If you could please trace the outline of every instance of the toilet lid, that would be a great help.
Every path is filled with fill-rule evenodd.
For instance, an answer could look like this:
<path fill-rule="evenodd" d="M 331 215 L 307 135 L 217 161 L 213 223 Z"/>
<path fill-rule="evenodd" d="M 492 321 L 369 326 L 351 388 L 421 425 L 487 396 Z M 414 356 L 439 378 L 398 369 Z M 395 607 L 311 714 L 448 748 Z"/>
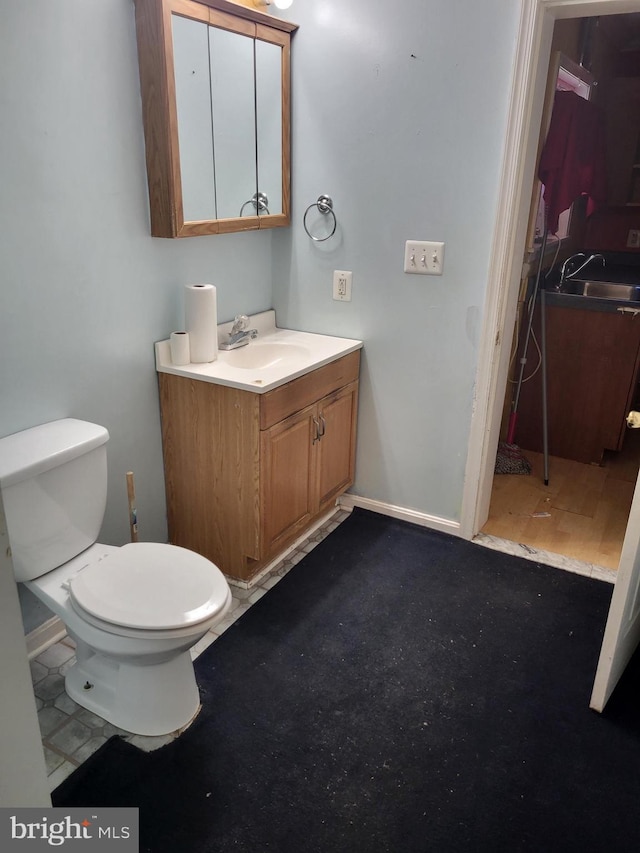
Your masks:
<path fill-rule="evenodd" d="M 225 606 L 229 593 L 229 587 L 223 575 L 215 565 L 199 554 L 177 546 L 155 543 L 130 543 L 104 557 L 98 562 L 88 566 L 69 582 L 69 595 L 77 606 L 101 620 L 125 627 L 155 630 L 163 630 L 189 627 L 213 616 Z"/>

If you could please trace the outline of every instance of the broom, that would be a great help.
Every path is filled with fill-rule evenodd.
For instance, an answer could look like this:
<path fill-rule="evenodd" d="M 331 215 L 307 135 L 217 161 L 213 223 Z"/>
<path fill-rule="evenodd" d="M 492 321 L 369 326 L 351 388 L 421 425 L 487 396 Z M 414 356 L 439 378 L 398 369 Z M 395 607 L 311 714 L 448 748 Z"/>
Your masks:
<path fill-rule="evenodd" d="M 506 442 L 499 442 L 494 471 L 498 474 L 530 474 L 532 470 L 531 464 L 514 441 L 520 393 L 524 379 L 524 371 L 527 360 L 527 352 L 531 336 L 535 305 L 540 289 L 540 281 L 548 234 L 545 215 L 544 231 L 539 255 L 537 272 L 529 307 L 528 319 L 517 383 L 508 425 L 507 438 Z M 543 406 L 546 400 L 546 384 L 543 371 Z M 552 269 L 557 257 L 560 243 L 558 243 L 554 260 L 551 267 Z M 546 474 L 546 462 L 547 456 L 545 450 L 545 483 L 549 483 Z M 541 360 L 544 368 L 544 346 L 541 355 Z M 545 430 L 545 447 L 546 445 L 546 428 Z"/>
<path fill-rule="evenodd" d="M 494 472 L 496 474 L 530 474 L 532 470 L 531 464 L 517 445 L 505 442 L 499 442 L 496 458 Z"/>
<path fill-rule="evenodd" d="M 514 439 L 517 420 L 517 412 L 519 396 L 523 380 L 524 365 L 526 361 L 526 351 L 530 334 L 530 324 L 526 336 L 524 355 L 520 361 L 520 372 L 509 418 L 506 441 L 499 441 L 494 470 L 494 474 L 530 474 L 532 470 L 530 462 L 523 454 L 519 447 L 514 443 Z M 517 352 L 518 344 L 515 345 Z"/>

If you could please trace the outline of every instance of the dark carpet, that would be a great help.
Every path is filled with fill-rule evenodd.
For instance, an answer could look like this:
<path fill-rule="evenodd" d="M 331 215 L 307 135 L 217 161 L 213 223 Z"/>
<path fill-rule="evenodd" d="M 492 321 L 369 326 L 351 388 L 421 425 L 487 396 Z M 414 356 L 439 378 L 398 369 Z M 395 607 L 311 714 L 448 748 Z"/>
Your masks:
<path fill-rule="evenodd" d="M 139 806 L 142 851 L 166 853 L 227 853 L 233 851 L 291 853 L 458 853 L 462 851 L 636 852 L 640 847 L 640 762 L 639 665 L 635 659 L 602 716 L 588 707 L 612 586 L 520 559 L 412 525 L 358 509 L 195 662 L 204 706 L 196 721 L 177 741 L 153 753 L 146 754 L 117 738 L 111 739 L 54 792 L 54 805 Z"/>

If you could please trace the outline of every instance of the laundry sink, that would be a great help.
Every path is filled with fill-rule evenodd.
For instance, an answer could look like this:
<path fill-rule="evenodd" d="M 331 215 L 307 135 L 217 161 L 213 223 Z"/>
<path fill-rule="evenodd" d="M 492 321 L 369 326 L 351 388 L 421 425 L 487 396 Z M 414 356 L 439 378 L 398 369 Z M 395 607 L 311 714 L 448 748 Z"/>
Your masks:
<path fill-rule="evenodd" d="M 640 301 L 640 284 L 631 284 L 603 281 L 568 279 L 561 286 L 560 293 L 603 299 L 618 300 L 629 302 Z"/>
<path fill-rule="evenodd" d="M 302 359 L 307 359 L 310 353 L 308 348 L 288 342 L 273 342 L 256 340 L 238 349 L 219 352 L 218 358 L 232 367 L 249 370 L 264 369 L 273 367 L 277 365 L 293 364 Z"/>

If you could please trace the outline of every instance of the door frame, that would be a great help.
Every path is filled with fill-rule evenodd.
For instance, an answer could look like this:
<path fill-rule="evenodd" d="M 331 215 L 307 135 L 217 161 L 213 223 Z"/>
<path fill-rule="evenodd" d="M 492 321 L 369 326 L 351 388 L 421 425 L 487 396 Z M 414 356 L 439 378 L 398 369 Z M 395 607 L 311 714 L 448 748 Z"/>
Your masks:
<path fill-rule="evenodd" d="M 461 512 L 460 535 L 470 540 L 482 527 L 488 518 L 496 455 L 503 409 L 522 269 L 538 142 L 554 26 L 557 19 L 640 12 L 640 0 L 521 0 L 521 11 L 499 193 L 499 200 L 491 254 L 472 417 Z"/>

